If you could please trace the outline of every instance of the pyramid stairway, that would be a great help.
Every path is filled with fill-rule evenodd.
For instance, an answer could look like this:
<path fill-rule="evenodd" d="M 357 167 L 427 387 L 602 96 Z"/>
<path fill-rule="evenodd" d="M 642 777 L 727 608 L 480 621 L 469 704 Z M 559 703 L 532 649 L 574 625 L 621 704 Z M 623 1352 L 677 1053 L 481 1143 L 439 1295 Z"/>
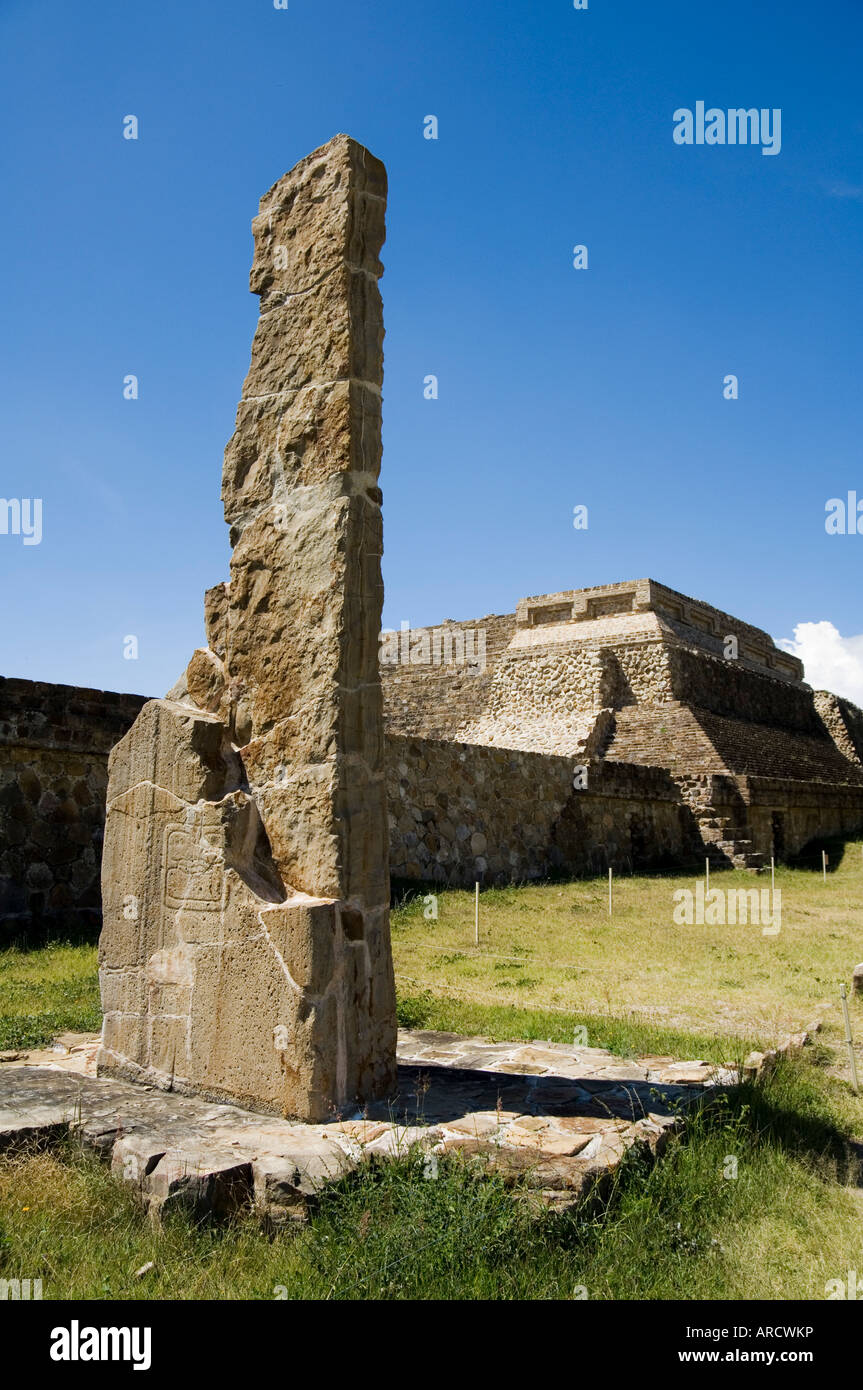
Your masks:
<path fill-rule="evenodd" d="M 763 867 L 765 857 L 754 848 L 746 826 L 736 822 L 735 816 L 710 803 L 712 776 L 733 776 L 688 705 L 677 701 L 669 701 L 662 704 L 625 706 L 615 712 L 613 732 L 605 750 L 606 760 L 667 768 L 680 788 L 683 799 L 692 811 L 712 866 L 757 870 Z"/>

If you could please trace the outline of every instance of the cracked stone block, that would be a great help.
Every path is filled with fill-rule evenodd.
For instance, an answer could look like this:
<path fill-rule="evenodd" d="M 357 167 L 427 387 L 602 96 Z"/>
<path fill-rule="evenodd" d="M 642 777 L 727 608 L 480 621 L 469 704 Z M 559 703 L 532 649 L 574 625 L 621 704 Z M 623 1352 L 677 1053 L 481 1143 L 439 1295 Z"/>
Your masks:
<path fill-rule="evenodd" d="M 163 1157 L 143 1180 L 142 1189 L 151 1215 L 161 1217 L 173 1210 L 182 1210 L 197 1220 L 212 1216 L 216 1219 L 224 1220 L 251 1205 L 253 1189 L 251 1163 L 237 1161 L 232 1154 L 221 1155 L 211 1150 L 191 1151 L 170 1154 Z"/>
<path fill-rule="evenodd" d="M 287 1152 L 275 1155 L 266 1153 L 253 1163 L 254 1197 L 256 1210 L 274 1224 L 305 1220 L 308 1212 L 309 1200 L 328 1184 L 339 1180 L 356 1166 L 352 1157 L 335 1143 L 320 1136 L 310 1142 L 291 1141 Z"/>

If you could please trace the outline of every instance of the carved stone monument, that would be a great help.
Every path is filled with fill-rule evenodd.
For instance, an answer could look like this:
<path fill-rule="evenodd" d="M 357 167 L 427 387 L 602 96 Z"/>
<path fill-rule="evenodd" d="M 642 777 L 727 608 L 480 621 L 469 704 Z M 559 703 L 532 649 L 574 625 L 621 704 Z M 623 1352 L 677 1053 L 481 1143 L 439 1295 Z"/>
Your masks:
<path fill-rule="evenodd" d="M 395 998 L 389 934 L 387 836 L 378 645 L 382 604 L 381 411 L 383 320 L 378 283 L 386 201 L 386 170 L 362 147 L 342 134 L 302 161 L 264 196 L 253 224 L 255 249 L 250 288 L 260 296 L 260 315 L 234 434 L 226 449 L 222 493 L 233 549 L 229 581 L 208 591 L 205 602 L 207 647 L 195 651 L 184 676 L 164 700 L 149 701 L 111 756 L 102 876 L 104 923 L 100 944 L 100 977 L 105 1017 L 98 1072 L 313 1121 L 390 1093 L 395 1081 Z"/>

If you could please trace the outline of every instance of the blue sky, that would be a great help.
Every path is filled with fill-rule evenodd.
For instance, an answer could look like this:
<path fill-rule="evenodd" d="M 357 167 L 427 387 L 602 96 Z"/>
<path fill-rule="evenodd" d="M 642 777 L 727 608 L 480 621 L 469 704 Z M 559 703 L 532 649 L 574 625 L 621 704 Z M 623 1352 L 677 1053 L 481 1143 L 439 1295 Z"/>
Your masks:
<path fill-rule="evenodd" d="M 832 623 L 847 639 L 863 632 L 858 603 L 863 537 L 825 534 L 825 501 L 863 487 L 861 460 L 863 138 L 859 69 L 863 14 L 859 0 L 715 5 L 596 0 L 578 12 L 569 0 L 291 0 L 285 12 L 266 0 L 185 0 L 128 4 L 0 0 L 0 260 L 3 278 L 1 497 L 43 499 L 42 543 L 0 534 L 0 673 L 158 695 L 173 682 L 202 638 L 202 590 L 227 575 L 229 548 L 219 497 L 221 461 L 247 366 L 258 301 L 248 291 L 252 220 L 260 195 L 300 157 L 345 130 L 384 160 L 391 178 L 385 277 L 384 570 L 388 626 L 511 611 L 520 596 L 649 575 L 789 639 L 798 625 Z M 766 158 L 757 147 L 675 145 L 672 113 L 701 99 L 716 107 L 782 108 L 782 152 Z M 140 377 L 139 400 L 122 399 L 126 373 Z M 572 268 L 573 245 L 588 245 L 589 270 Z M 574 505 L 589 506 L 589 530 L 573 530 Z M 139 140 L 122 139 L 124 115 L 139 117 Z M 423 399 L 424 376 L 439 377 L 439 400 Z M 738 375 L 739 400 L 723 399 L 723 378 Z M 439 140 L 423 139 L 425 115 L 439 117 Z M 139 638 L 138 661 L 122 657 L 127 634 Z"/>

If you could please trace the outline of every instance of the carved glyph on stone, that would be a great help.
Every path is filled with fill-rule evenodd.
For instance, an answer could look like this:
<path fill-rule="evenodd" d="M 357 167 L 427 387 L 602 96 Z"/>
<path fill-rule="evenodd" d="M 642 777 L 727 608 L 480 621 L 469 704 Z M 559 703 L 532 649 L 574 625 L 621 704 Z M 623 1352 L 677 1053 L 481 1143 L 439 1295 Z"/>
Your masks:
<path fill-rule="evenodd" d="M 389 937 L 387 835 L 378 644 L 382 603 L 380 462 L 383 321 L 379 287 L 386 193 L 385 169 L 347 136 L 339 136 L 296 166 L 266 194 L 252 226 L 256 243 L 250 288 L 260 296 L 260 315 L 236 427 L 225 453 L 223 499 L 233 547 L 230 582 L 209 589 L 205 601 L 206 648 L 195 651 L 184 676 L 164 700 L 149 702 L 111 756 L 103 868 L 104 927 L 100 944 L 100 974 L 105 1016 L 99 1071 L 312 1120 L 390 1092 L 395 1080 L 395 998 Z"/>

